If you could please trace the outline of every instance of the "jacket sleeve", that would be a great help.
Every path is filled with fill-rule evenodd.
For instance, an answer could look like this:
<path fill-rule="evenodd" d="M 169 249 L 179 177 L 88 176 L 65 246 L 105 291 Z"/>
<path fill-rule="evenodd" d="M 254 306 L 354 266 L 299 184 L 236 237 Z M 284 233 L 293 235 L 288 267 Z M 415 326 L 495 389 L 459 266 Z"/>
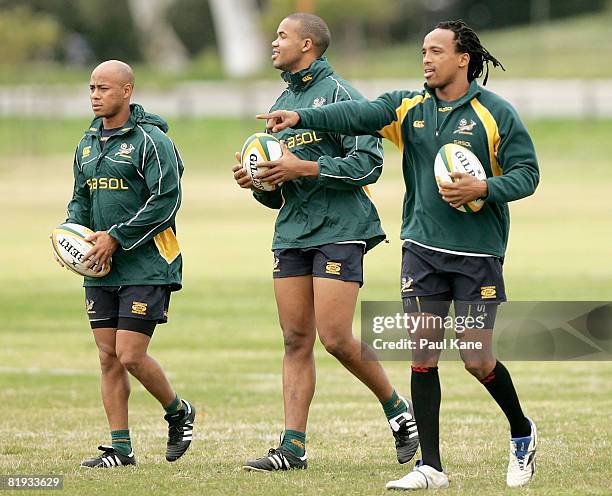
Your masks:
<path fill-rule="evenodd" d="M 260 203 L 269 208 L 274 209 L 279 209 L 282 207 L 283 201 L 281 190 L 281 188 L 277 186 L 275 190 L 271 191 L 267 191 L 253 190 L 253 197 Z"/>
<path fill-rule="evenodd" d="M 350 189 L 359 188 L 376 182 L 382 172 L 384 154 L 380 139 L 369 135 L 351 136 L 341 134 L 337 136 L 342 152 L 340 157 L 332 157 L 328 155 L 321 156 L 318 160 L 319 170 L 318 180 L 324 187 L 335 189 Z M 339 82 L 335 95 L 334 102 L 340 101 L 355 102 L 363 101 L 363 97 L 352 88 L 343 86 Z"/>
<path fill-rule="evenodd" d="M 175 217 L 181 202 L 181 178 L 183 165 L 177 150 L 171 140 L 161 132 L 145 135 L 145 141 L 143 146 L 144 160 L 143 175 L 150 194 L 147 200 L 129 220 L 112 226 L 107 232 L 117 240 L 122 248 L 127 251 L 137 248 L 174 224 Z"/>
<path fill-rule="evenodd" d="M 327 105 L 317 108 L 300 109 L 296 110 L 300 116 L 299 127 L 322 131 L 333 132 L 351 136 L 366 135 L 387 138 L 393 142 L 396 146 L 400 146 L 401 138 L 401 125 L 407 111 L 411 107 L 403 103 L 409 98 L 410 94 L 415 92 L 396 91 L 383 94 L 373 101 L 360 101 L 354 100 L 344 101 Z M 422 102 L 422 97 L 417 95 L 415 98 Z"/>
<path fill-rule="evenodd" d="M 487 179 L 488 194 L 486 200 L 490 202 L 504 203 L 520 199 L 533 194 L 539 182 L 539 170 L 534 145 L 525 127 L 514 108 L 508 107 L 501 116 L 500 120 L 498 146 L 493 142 L 493 161 L 497 161 L 499 166 L 498 170 L 501 174 Z"/>
<path fill-rule="evenodd" d="M 84 175 L 81 171 L 81 167 L 78 160 L 79 146 L 75 153 L 73 165 L 74 182 L 72 198 L 67 207 L 67 217 L 66 222 L 75 223 L 91 228 L 90 201 L 90 193 Z"/>

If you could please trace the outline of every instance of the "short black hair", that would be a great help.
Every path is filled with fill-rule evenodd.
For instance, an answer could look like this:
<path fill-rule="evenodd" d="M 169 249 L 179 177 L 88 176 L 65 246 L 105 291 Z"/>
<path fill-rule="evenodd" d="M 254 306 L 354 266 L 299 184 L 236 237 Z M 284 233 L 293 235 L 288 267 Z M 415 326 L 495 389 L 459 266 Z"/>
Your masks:
<path fill-rule="evenodd" d="M 302 39 L 310 38 L 312 41 L 318 58 L 323 55 L 331 43 L 331 33 L 325 21 L 318 16 L 308 13 L 297 12 L 289 15 L 287 19 L 297 20 L 300 24 L 299 32 Z"/>
<path fill-rule="evenodd" d="M 468 68 L 468 81 L 471 81 L 485 74 L 483 85 L 486 85 L 489 73 L 489 62 L 493 63 L 493 67 L 500 67 L 505 71 L 503 66 L 481 43 L 477 35 L 462 19 L 457 20 L 444 21 L 437 24 L 435 28 L 452 30 L 455 35 L 456 50 L 460 53 L 468 53 L 470 57 Z"/>

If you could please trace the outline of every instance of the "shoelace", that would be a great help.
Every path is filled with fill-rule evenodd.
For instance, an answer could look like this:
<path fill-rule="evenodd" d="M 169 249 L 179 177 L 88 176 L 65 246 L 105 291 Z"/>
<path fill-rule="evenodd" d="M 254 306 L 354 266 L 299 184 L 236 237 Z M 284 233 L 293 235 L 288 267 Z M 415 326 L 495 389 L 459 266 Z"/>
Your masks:
<path fill-rule="evenodd" d="M 399 438 L 402 442 L 406 442 L 409 440 L 410 432 L 407 427 L 408 423 L 407 419 L 404 417 L 398 421 L 399 428 L 397 431 L 393 431 L 393 432 L 397 438 Z"/>
<path fill-rule="evenodd" d="M 275 456 L 278 458 L 277 463 L 280 459 L 280 463 L 282 469 L 289 469 L 291 465 L 290 465 L 289 461 L 283 453 L 280 448 L 270 448 L 267 457 L 270 457 Z"/>
<path fill-rule="evenodd" d="M 185 425 L 186 414 L 182 416 L 172 420 L 169 424 L 169 442 L 176 442 L 181 440 L 183 435 L 183 428 Z"/>
<path fill-rule="evenodd" d="M 519 469 L 524 470 L 526 462 L 527 462 L 528 458 L 529 451 L 528 450 L 528 445 L 525 446 L 525 449 L 518 449 L 517 442 L 516 444 L 513 440 L 512 445 L 513 443 L 513 448 L 518 463 Z"/>
<path fill-rule="evenodd" d="M 101 446 L 100 445 L 99 450 L 103 452 L 100 456 L 99 458 L 101 459 L 108 458 L 112 458 L 113 456 L 119 454 L 113 449 L 115 448 L 105 446 Z"/>
<path fill-rule="evenodd" d="M 182 439 L 183 433 L 183 424 L 179 424 L 181 425 L 170 425 L 169 428 L 169 441 L 172 442 L 176 442 Z"/>
<path fill-rule="evenodd" d="M 98 446 L 98 449 L 103 452 L 100 456 L 103 457 L 107 457 L 117 453 L 116 452 L 115 450 L 112 446 L 100 445 L 102 446 Z"/>

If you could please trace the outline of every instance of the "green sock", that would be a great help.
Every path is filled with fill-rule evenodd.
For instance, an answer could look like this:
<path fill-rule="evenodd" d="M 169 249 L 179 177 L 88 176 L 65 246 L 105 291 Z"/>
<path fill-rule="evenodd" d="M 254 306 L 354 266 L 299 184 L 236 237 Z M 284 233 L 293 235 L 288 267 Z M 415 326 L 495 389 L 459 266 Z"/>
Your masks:
<path fill-rule="evenodd" d="M 176 395 L 175 399 L 167 406 L 163 408 L 165 408 L 166 413 L 175 413 L 184 408 L 183 404 L 180 398 Z"/>
<path fill-rule="evenodd" d="M 123 430 L 117 430 L 111 431 L 111 435 L 112 445 L 113 449 L 120 454 L 127 456 L 132 452 L 132 448 L 130 436 L 129 429 Z"/>
<path fill-rule="evenodd" d="M 281 446 L 287 449 L 297 456 L 300 457 L 304 456 L 305 452 L 306 433 L 298 431 L 292 430 L 285 430 Z"/>
<path fill-rule="evenodd" d="M 387 420 L 390 420 L 398 415 L 407 411 L 406 405 L 398 395 L 394 389 L 391 398 L 382 404 Z"/>

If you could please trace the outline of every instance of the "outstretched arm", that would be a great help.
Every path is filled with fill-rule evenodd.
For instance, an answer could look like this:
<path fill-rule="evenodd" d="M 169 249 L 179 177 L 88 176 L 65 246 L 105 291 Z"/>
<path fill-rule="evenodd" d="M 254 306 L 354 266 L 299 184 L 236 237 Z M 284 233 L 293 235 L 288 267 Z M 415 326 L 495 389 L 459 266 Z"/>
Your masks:
<path fill-rule="evenodd" d="M 267 119 L 267 128 L 274 133 L 278 132 L 289 127 L 297 127 L 311 129 L 329 132 L 336 132 L 346 135 L 379 135 L 378 131 L 396 119 L 393 94 L 387 93 L 373 101 L 359 100 L 348 100 L 330 104 L 317 108 L 306 108 L 295 111 L 279 110 L 255 116 L 260 119 Z"/>
<path fill-rule="evenodd" d="M 393 142 L 396 146 L 401 147 L 403 140 L 401 127 L 404 119 L 410 109 L 425 99 L 419 92 L 394 91 L 382 95 L 375 100 L 371 101 L 349 100 L 326 105 L 318 108 L 299 109 L 296 111 L 278 110 L 265 114 L 256 115 L 257 119 L 267 119 L 266 127 L 274 133 L 293 127 L 338 133 L 350 136 L 369 135 L 386 138 Z"/>
<path fill-rule="evenodd" d="M 257 115 L 258 119 L 267 119 L 267 127 L 273 134 L 289 127 L 295 127 L 299 124 L 300 128 L 317 130 L 329 132 L 336 132 L 346 135 L 378 135 L 378 131 L 393 120 L 394 112 L 383 103 L 378 101 L 363 101 L 352 100 L 334 103 L 315 109 L 300 109 L 294 112 L 282 110 L 278 110 L 267 114 Z"/>

